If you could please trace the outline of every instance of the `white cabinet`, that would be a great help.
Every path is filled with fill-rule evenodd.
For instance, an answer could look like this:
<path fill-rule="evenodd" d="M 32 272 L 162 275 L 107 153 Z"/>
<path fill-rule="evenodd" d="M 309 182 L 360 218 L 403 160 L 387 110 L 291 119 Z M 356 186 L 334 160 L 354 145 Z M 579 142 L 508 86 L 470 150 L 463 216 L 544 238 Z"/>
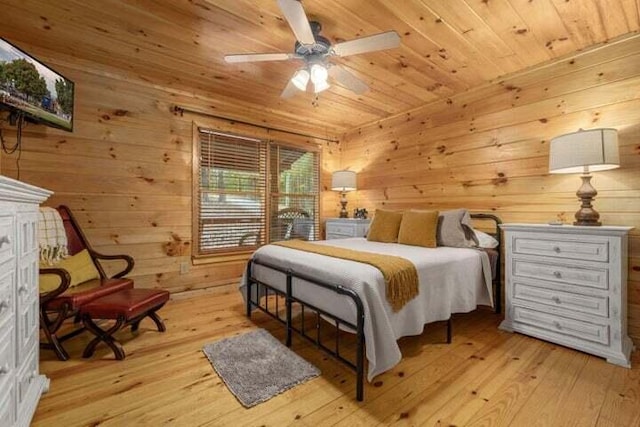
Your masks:
<path fill-rule="evenodd" d="M 368 229 L 370 223 L 370 219 L 340 218 L 326 219 L 325 233 L 326 231 L 326 240 L 335 239 L 355 237 L 364 237 Z"/>
<path fill-rule="evenodd" d="M 630 353 L 633 347 L 627 331 L 627 278 L 628 232 L 633 228 L 610 226 L 590 227 L 565 225 L 557 226 L 538 224 L 503 224 L 501 228 L 505 231 L 506 303 L 505 319 L 499 327 L 504 330 L 519 332 L 606 358 L 609 363 L 630 367 Z"/>
<path fill-rule="evenodd" d="M 0 177 L 0 426 L 28 426 L 34 413 L 41 394 L 48 389 L 49 381 L 45 376 L 39 374 L 38 364 L 39 350 L 39 310 L 38 265 L 39 253 L 37 235 L 38 205 L 50 196 L 51 192 L 1 176 Z"/>

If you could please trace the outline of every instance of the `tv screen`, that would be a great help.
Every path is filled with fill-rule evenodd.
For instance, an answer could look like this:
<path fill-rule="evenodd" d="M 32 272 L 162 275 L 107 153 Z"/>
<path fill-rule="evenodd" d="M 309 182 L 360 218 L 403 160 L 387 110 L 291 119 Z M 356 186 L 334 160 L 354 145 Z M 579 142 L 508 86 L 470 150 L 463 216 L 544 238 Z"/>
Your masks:
<path fill-rule="evenodd" d="M 73 131 L 74 83 L 0 37 L 0 105 L 23 112 L 27 118 L 40 123 L 69 131 Z"/>

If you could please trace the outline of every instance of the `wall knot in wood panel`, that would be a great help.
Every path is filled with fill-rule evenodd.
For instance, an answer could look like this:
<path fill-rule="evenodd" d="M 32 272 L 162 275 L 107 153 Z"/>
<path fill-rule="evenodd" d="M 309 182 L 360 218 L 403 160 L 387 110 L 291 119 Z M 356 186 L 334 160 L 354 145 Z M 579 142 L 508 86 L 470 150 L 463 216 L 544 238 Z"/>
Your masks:
<path fill-rule="evenodd" d="M 183 241 L 179 235 L 178 235 L 173 232 L 171 236 L 172 240 L 163 244 L 163 249 L 167 256 L 175 257 L 176 256 L 184 256 L 190 253 L 190 241 Z"/>
<path fill-rule="evenodd" d="M 508 178 L 506 177 L 504 173 L 500 172 L 497 178 L 492 179 L 492 184 L 497 186 L 505 184 L 508 182 Z"/>

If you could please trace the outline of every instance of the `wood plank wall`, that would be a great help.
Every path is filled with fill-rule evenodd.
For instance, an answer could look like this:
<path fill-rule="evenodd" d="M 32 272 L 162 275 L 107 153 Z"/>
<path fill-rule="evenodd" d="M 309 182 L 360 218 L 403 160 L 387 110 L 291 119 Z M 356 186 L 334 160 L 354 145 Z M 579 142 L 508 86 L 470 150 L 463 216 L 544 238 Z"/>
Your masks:
<path fill-rule="evenodd" d="M 569 222 L 578 208 L 575 193 L 580 183 L 578 175 L 548 175 L 549 139 L 582 128 L 613 127 L 619 130 L 621 165 L 619 169 L 594 174 L 592 182 L 599 193 L 594 204 L 604 224 L 634 226 L 630 241 L 629 278 L 629 316 L 630 334 L 640 344 L 640 36 L 636 35 L 618 40 L 545 66 L 535 68 L 494 83 L 424 107 L 352 130 L 343 139 L 342 167 L 358 171 L 358 191 L 349 194 L 349 206 L 364 206 L 371 212 L 377 208 L 401 209 L 418 208 L 445 209 L 463 207 L 479 212 L 494 212 L 506 222 L 547 222 L 559 217 Z"/>
<path fill-rule="evenodd" d="M 212 290 L 237 281 L 243 270 L 244 262 L 192 266 L 190 258 L 191 226 L 192 123 L 243 134 L 297 143 L 322 144 L 322 186 L 330 186 L 330 173 L 337 168 L 339 160 L 338 144 L 302 138 L 276 132 L 269 133 L 259 128 L 210 119 L 192 114 L 176 115 L 171 112 L 171 107 L 176 104 L 202 111 L 208 111 L 254 122 L 268 123 L 272 126 L 291 127 L 290 123 L 266 112 L 225 104 L 215 99 L 152 86 L 141 81 L 135 82 L 116 75 L 101 73 L 99 64 L 62 62 L 56 53 L 34 48 L 32 52 L 76 83 L 74 133 L 69 133 L 38 125 L 27 125 L 24 130 L 22 154 L 20 160 L 20 180 L 52 190 L 56 194 L 45 204 L 53 206 L 64 204 L 70 206 L 95 248 L 104 253 L 128 253 L 136 259 L 136 266 L 132 273 L 137 287 L 162 287 L 174 292 Z M 322 216 L 335 216 L 339 209 L 336 194 L 330 191 L 322 191 Z M 1 160 L 2 175 L 17 178 L 16 155 L 3 154 Z M 2 122 L 5 138 L 10 146 L 15 140 L 15 129 Z M 180 267 L 185 262 L 189 267 L 188 273 L 180 274 Z"/>

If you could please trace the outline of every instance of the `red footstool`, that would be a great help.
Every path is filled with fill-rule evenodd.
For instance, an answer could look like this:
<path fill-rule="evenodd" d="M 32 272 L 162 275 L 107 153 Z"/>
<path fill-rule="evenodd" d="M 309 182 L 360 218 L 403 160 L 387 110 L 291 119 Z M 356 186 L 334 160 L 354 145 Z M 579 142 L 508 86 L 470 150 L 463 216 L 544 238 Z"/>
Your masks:
<path fill-rule="evenodd" d="M 80 307 L 80 314 L 86 329 L 97 336 L 87 345 L 83 353 L 84 359 L 92 356 L 97 345 L 102 341 L 112 349 L 117 360 L 124 360 L 125 354 L 121 345 L 112 335 L 122 328 L 131 325 L 132 333 L 138 329 L 140 321 L 146 317 L 150 317 L 155 323 L 161 333 L 167 329 L 156 312 L 169 300 L 169 292 L 165 290 L 149 289 L 138 289 L 132 288 L 113 293 L 94 300 Z M 109 319 L 117 321 L 109 330 L 102 329 L 93 321 L 97 319 Z"/>

